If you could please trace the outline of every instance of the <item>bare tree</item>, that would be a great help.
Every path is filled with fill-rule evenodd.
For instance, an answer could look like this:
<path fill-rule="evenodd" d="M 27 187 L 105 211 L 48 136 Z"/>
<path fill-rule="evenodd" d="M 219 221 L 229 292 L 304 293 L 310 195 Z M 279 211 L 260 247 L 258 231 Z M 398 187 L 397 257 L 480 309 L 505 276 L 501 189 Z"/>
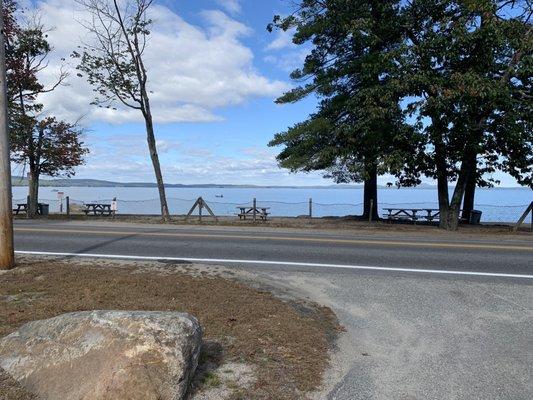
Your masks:
<path fill-rule="evenodd" d="M 165 190 L 155 139 L 152 113 L 150 103 L 149 92 L 147 88 L 148 74 L 143 58 L 152 21 L 146 14 L 154 0 L 77 0 L 75 1 L 91 13 L 90 20 L 80 22 L 92 35 L 93 42 L 85 44 L 80 52 L 74 52 L 73 57 L 81 59 L 78 68 L 81 77 L 85 74 L 89 83 L 94 86 L 94 90 L 96 94 L 93 104 L 100 107 L 111 108 L 116 101 L 123 105 L 141 112 L 145 122 L 148 146 L 158 186 L 162 216 L 165 221 L 170 219 Z"/>

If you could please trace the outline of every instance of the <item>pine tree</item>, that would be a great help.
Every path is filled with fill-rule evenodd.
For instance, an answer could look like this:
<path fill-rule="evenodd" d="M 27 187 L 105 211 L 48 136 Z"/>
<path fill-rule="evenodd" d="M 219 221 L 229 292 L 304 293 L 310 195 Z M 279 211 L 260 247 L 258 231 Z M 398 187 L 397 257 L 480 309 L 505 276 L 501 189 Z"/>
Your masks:
<path fill-rule="evenodd" d="M 278 157 L 280 165 L 294 171 L 321 171 L 338 182 L 365 182 L 363 218 L 378 219 L 377 175 L 391 173 L 397 176 L 401 184 L 414 184 L 418 182 L 416 175 L 406 174 L 409 164 L 413 162 L 420 142 L 416 130 L 405 123 L 405 115 L 400 106 L 401 86 L 396 79 L 398 62 L 402 49 L 402 30 L 399 1 L 332 0 L 328 1 L 303 0 L 295 13 L 285 18 L 275 17 L 269 29 L 295 30 L 293 42 L 299 45 L 311 44 L 312 48 L 302 68 L 293 72 L 291 78 L 302 84 L 278 99 L 278 103 L 294 103 L 310 95 L 316 95 L 320 101 L 316 112 L 304 121 L 275 136 L 270 146 L 284 145 Z"/>

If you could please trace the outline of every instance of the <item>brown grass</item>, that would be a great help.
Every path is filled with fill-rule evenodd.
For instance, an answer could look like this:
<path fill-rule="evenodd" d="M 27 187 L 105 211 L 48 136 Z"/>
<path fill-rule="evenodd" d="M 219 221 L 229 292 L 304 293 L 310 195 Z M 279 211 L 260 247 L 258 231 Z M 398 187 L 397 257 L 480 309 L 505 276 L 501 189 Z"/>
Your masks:
<path fill-rule="evenodd" d="M 196 316 L 204 327 L 207 350 L 203 357 L 204 362 L 238 361 L 254 365 L 257 379 L 250 393 L 245 394 L 247 399 L 296 399 L 305 397 L 304 393 L 316 389 L 320 384 L 322 375 L 328 364 L 328 351 L 331 344 L 330 340 L 338 328 L 335 317 L 330 309 L 307 303 L 288 303 L 277 298 L 269 292 L 254 289 L 240 282 L 205 272 L 192 274 L 171 265 L 156 269 L 143 267 L 138 264 L 121 265 L 98 262 L 75 264 L 71 262 L 24 259 L 15 270 L 0 275 L 0 335 L 8 334 L 28 321 L 48 318 L 64 313 L 92 309 L 162 310 L 187 312 Z M 22 399 L 14 395 L 3 399 Z M 185 267 L 195 271 L 194 267 Z"/>
<path fill-rule="evenodd" d="M 385 233 L 396 234 L 394 233 L 428 234 L 441 236 L 461 234 L 479 236 L 502 236 L 531 235 L 530 225 L 526 222 L 518 232 L 512 232 L 512 226 L 507 223 L 490 223 L 479 225 L 460 225 L 458 232 L 448 232 L 439 228 L 435 224 L 429 225 L 422 222 L 415 224 L 410 223 L 392 222 L 385 220 L 375 222 L 361 221 L 354 217 L 326 217 L 310 219 L 306 217 L 274 217 L 265 222 L 246 220 L 240 220 L 236 217 L 219 217 L 215 220 L 211 217 L 205 217 L 200 222 L 197 216 L 187 219 L 183 216 L 173 216 L 169 224 L 181 225 L 228 226 L 256 226 L 274 228 L 339 231 L 351 231 L 356 230 L 360 232 L 381 234 Z M 118 215 L 114 217 L 97 217 L 73 214 L 69 217 L 57 213 L 44 218 L 54 220 L 101 221 L 152 224 L 158 224 L 162 223 L 161 217 L 145 215 Z M 24 219 L 24 216 L 17 216 L 16 219 Z"/>

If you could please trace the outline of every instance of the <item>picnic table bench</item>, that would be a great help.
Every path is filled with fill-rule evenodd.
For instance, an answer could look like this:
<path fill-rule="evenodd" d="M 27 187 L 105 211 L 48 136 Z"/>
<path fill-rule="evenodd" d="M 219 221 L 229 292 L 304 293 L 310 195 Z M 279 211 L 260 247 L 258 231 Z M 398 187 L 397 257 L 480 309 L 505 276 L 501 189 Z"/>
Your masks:
<path fill-rule="evenodd" d="M 240 211 L 238 212 L 239 219 L 244 219 L 245 221 L 247 217 L 252 217 L 253 219 L 254 213 L 254 209 L 255 211 L 255 215 L 261 219 L 261 220 L 266 221 L 269 214 L 271 214 L 267 211 L 271 208 L 269 207 L 262 207 L 244 206 L 240 206 L 236 208 Z"/>
<path fill-rule="evenodd" d="M 27 213 L 28 211 L 28 204 L 26 203 L 18 203 L 17 205 L 16 203 L 16 208 L 13 208 L 13 212 L 15 215 L 19 215 L 21 213 Z M 42 215 L 43 213 L 43 208 L 48 206 L 48 204 L 40 203 L 38 203 L 37 212 L 37 214 Z"/>
<path fill-rule="evenodd" d="M 435 220 L 439 220 L 440 216 L 440 209 L 422 208 L 383 208 L 388 212 L 387 219 L 392 221 L 395 220 L 406 220 L 415 222 L 419 220 L 425 220 L 429 222 L 433 222 Z"/>
<path fill-rule="evenodd" d="M 113 213 L 111 209 L 111 204 L 95 203 L 87 203 L 89 204 L 85 204 L 85 209 L 83 210 L 86 215 L 93 214 L 94 216 L 101 215 L 112 215 Z"/>

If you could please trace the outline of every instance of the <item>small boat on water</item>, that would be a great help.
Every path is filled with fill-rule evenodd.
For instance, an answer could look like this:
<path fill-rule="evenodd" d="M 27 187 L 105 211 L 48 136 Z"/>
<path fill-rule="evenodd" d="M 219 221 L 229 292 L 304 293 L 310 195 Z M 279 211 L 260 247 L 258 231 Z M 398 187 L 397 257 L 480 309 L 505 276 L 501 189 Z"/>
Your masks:
<path fill-rule="evenodd" d="M 216 198 L 221 198 L 225 197 L 221 194 L 219 195 L 215 195 Z"/>

